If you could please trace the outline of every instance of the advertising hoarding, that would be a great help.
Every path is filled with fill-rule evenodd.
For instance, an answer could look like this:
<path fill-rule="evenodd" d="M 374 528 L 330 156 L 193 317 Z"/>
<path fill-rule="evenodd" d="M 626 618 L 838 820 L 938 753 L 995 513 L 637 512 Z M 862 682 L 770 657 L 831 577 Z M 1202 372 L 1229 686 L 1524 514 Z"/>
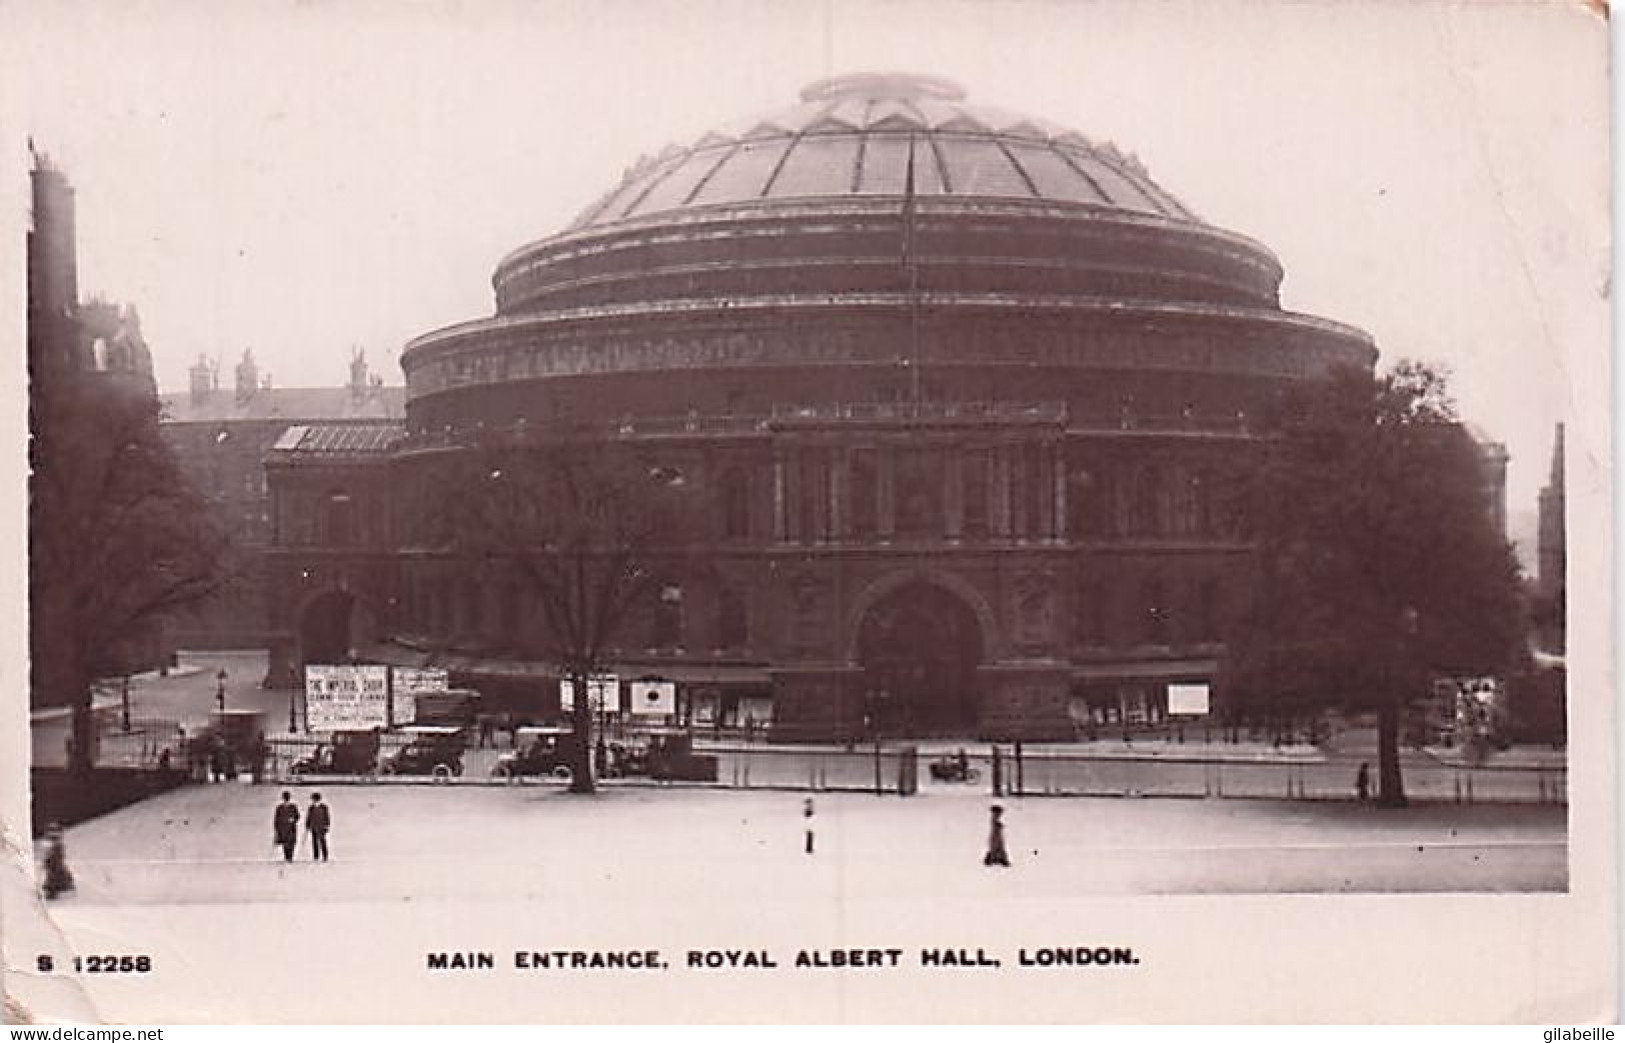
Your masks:
<path fill-rule="evenodd" d="M 387 725 L 388 667 L 372 665 L 326 665 L 312 664 L 305 667 L 306 716 L 308 729 L 313 732 L 380 729 Z"/>

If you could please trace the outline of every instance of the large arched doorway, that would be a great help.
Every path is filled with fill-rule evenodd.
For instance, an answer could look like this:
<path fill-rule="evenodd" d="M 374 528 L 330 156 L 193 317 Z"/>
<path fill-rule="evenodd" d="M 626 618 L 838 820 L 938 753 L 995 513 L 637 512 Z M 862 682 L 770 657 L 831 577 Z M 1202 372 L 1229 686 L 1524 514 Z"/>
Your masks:
<path fill-rule="evenodd" d="M 980 627 L 973 612 L 959 598 L 943 588 L 927 582 L 911 582 L 882 597 L 865 613 L 858 634 L 858 659 L 864 673 L 864 710 L 871 731 L 878 734 L 934 735 L 962 735 L 974 730 L 977 713 L 976 669 L 982 655 Z"/>
<path fill-rule="evenodd" d="M 314 597 L 305 607 L 300 617 L 299 630 L 300 665 L 319 664 L 336 664 L 348 662 L 354 645 L 352 638 L 352 619 L 356 606 L 356 598 L 345 591 L 330 590 Z"/>

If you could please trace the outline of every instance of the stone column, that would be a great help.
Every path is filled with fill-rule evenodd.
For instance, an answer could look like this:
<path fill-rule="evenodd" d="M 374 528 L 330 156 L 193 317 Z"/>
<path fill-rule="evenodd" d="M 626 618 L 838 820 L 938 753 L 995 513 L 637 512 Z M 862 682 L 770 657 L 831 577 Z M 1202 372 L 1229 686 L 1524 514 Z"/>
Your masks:
<path fill-rule="evenodd" d="M 1051 445 L 1051 458 L 1054 482 L 1052 536 L 1058 541 L 1066 538 L 1068 534 L 1069 516 L 1066 457 L 1064 444 L 1056 443 Z"/>
<path fill-rule="evenodd" d="M 1009 528 L 1011 535 L 1018 538 L 1023 538 L 1033 533 L 1035 520 L 1028 517 L 1027 477 L 1025 473 L 1026 449 L 1024 445 L 1017 444 L 1005 447 L 1008 508 L 1010 513 Z"/>
<path fill-rule="evenodd" d="M 964 469 L 966 465 L 964 446 L 952 445 L 945 451 L 946 476 L 944 506 L 945 510 L 945 534 L 949 540 L 958 540 L 963 536 L 965 508 L 964 485 Z"/>
<path fill-rule="evenodd" d="M 1009 462 L 1009 446 L 997 445 L 992 448 L 989 454 L 989 497 L 988 508 L 990 529 L 996 538 L 1008 538 L 1011 534 Z"/>
<path fill-rule="evenodd" d="M 881 444 L 877 450 L 877 535 L 880 540 L 890 540 L 895 532 L 895 451 L 891 444 Z"/>
<path fill-rule="evenodd" d="M 775 447 L 773 464 L 773 537 L 776 542 L 784 542 L 787 536 L 786 517 L 786 484 L 785 467 L 782 448 Z"/>
<path fill-rule="evenodd" d="M 838 447 L 830 449 L 829 473 L 830 535 L 832 540 L 841 541 L 850 537 L 850 526 L 848 516 L 848 503 L 850 475 L 849 455 L 844 448 Z"/>

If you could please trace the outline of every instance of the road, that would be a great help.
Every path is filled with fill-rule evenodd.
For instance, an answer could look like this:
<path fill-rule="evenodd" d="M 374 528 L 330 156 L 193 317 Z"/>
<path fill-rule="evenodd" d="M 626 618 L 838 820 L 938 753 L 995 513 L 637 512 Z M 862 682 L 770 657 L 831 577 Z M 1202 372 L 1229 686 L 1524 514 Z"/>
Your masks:
<path fill-rule="evenodd" d="M 116 686 L 110 686 L 97 702 L 105 708 L 110 727 L 104 746 L 104 763 L 113 763 L 126 757 L 139 757 L 146 746 L 167 744 L 173 724 L 184 724 L 190 731 L 207 724 L 216 706 L 220 686 L 219 673 L 224 669 L 227 708 L 262 710 L 271 729 L 286 726 L 290 693 L 259 688 L 266 672 L 267 656 L 262 650 L 237 652 L 183 652 L 176 670 L 167 675 L 139 674 L 130 679 L 130 717 L 139 734 L 127 739 L 119 734 L 119 694 Z M 32 728 L 32 753 L 35 766 L 59 766 L 65 763 L 65 743 L 71 727 L 65 710 L 36 715 Z M 155 722 L 171 722 L 160 737 Z"/>

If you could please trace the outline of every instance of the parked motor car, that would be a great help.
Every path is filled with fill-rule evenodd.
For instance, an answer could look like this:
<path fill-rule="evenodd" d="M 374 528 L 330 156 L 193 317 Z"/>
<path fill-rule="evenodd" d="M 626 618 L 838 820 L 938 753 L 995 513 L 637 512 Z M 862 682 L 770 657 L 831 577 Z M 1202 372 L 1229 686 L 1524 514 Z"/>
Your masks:
<path fill-rule="evenodd" d="M 572 733 L 570 728 L 525 726 L 515 729 L 515 749 L 501 755 L 492 770 L 494 776 L 508 778 L 547 776 L 566 781 L 572 778 L 567 740 Z"/>
<path fill-rule="evenodd" d="M 289 768 L 294 775 L 317 774 L 331 774 L 346 775 L 369 774 L 377 770 L 380 741 L 377 731 L 341 731 L 332 734 L 330 742 L 319 744 L 311 754 L 297 760 Z"/>
<path fill-rule="evenodd" d="M 626 775 L 645 775 L 659 781 L 716 781 L 718 776 L 718 759 L 713 755 L 697 754 L 693 751 L 692 738 L 687 732 L 678 730 L 645 732 L 642 742 L 629 746 L 622 755 L 620 773 Z"/>
<path fill-rule="evenodd" d="M 400 730 L 412 737 L 407 744 L 384 758 L 380 765 L 381 773 L 387 775 L 431 775 L 437 778 L 459 777 L 463 773 L 462 755 L 467 745 L 466 734 L 462 728 L 451 726 L 410 726 Z"/>

